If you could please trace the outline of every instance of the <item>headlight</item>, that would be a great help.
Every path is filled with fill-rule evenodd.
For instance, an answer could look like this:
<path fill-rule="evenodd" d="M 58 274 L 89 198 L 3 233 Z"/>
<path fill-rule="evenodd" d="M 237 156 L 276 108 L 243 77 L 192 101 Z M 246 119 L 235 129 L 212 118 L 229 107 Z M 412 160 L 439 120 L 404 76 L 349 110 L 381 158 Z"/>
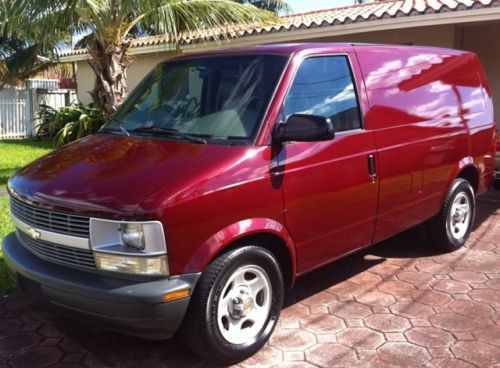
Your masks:
<path fill-rule="evenodd" d="M 124 273 L 148 275 L 161 275 L 168 276 L 169 274 L 167 256 L 152 257 L 136 256 L 128 256 L 96 252 L 95 257 L 96 264 L 99 269 Z"/>
<path fill-rule="evenodd" d="M 141 250 L 145 248 L 144 238 L 144 234 L 142 224 L 136 223 L 124 223 L 120 225 L 121 237 L 122 243 L 127 246 L 137 249 Z"/>
<path fill-rule="evenodd" d="M 98 269 L 132 274 L 155 275 L 161 275 L 168 276 L 169 272 L 166 243 L 162 224 L 157 221 L 135 222 L 106 220 L 102 219 L 90 218 L 90 241 L 91 247 L 94 253 L 95 262 Z"/>

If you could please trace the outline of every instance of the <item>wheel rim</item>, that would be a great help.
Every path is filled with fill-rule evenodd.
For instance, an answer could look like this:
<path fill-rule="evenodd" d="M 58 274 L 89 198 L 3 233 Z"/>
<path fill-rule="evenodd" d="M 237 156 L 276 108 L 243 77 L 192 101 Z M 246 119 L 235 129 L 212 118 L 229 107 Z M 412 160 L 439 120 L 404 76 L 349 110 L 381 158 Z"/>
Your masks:
<path fill-rule="evenodd" d="M 252 342 L 263 328 L 267 321 L 271 305 L 272 292 L 270 280 L 265 270 L 258 266 L 254 265 L 248 265 L 237 269 L 229 278 L 222 289 L 222 293 L 218 302 L 217 311 L 217 321 L 219 330 L 224 339 L 233 344 L 241 344 Z"/>
<path fill-rule="evenodd" d="M 459 240 L 463 238 L 467 232 L 469 228 L 471 215 L 471 207 L 470 200 L 466 193 L 460 191 L 457 195 L 453 201 L 449 215 L 449 219 L 448 220 L 451 234 L 454 239 Z"/>

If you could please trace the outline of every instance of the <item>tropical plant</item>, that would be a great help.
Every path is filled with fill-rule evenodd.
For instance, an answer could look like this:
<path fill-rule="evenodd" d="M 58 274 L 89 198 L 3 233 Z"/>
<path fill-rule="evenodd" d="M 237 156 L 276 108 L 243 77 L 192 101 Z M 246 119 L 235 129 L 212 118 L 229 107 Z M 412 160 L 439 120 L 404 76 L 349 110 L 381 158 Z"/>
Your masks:
<path fill-rule="evenodd" d="M 44 53 L 44 45 L 40 43 L 29 44 L 28 42 L 14 38 L 8 38 L 0 37 L 0 90 L 7 85 L 12 86 L 29 78 L 33 77 L 50 68 L 63 74 L 68 74 L 68 69 L 66 64 L 60 64 L 57 60 L 42 56 Z"/>
<path fill-rule="evenodd" d="M 289 5 L 285 1 L 279 0 L 232 0 L 240 3 L 245 4 L 249 4 L 259 8 L 277 13 L 280 12 L 288 13 L 291 9 Z"/>
<path fill-rule="evenodd" d="M 95 106 L 104 109 L 106 117 L 112 115 L 127 96 L 127 69 L 131 62 L 129 49 L 133 36 L 139 34 L 164 34 L 172 44 L 178 45 L 182 32 L 187 31 L 197 32 L 202 37 L 209 39 L 218 39 L 232 34 L 232 27 L 236 24 L 257 22 L 261 24 L 279 21 L 275 14 L 258 8 L 250 4 L 243 4 L 227 0 L 51 0 L 10 0 L 17 3 L 37 29 L 43 28 L 47 35 L 60 34 L 64 32 L 90 32 L 91 36 L 87 39 L 86 48 L 90 56 L 89 63 L 95 75 L 95 85 L 91 93 Z M 275 0 L 271 2 L 282 3 Z"/>
<path fill-rule="evenodd" d="M 104 115 L 102 110 L 91 106 L 85 107 L 81 105 L 74 104 L 69 106 L 63 107 L 57 110 L 50 106 L 46 105 L 40 105 L 38 117 L 41 122 L 38 126 L 38 136 L 47 135 L 54 139 L 54 145 L 58 147 L 88 135 L 96 133 L 105 122 Z"/>
<path fill-rule="evenodd" d="M 29 9 L 19 1 L 15 0 L 0 0 L 0 89 L 7 85 L 16 85 L 18 82 L 34 76 L 49 68 L 53 68 L 61 70 L 67 70 L 57 62 L 56 51 L 57 47 L 62 45 L 60 41 L 64 39 L 64 35 L 54 33 L 48 37 L 38 22 L 30 23 L 30 13 L 26 10 Z"/>

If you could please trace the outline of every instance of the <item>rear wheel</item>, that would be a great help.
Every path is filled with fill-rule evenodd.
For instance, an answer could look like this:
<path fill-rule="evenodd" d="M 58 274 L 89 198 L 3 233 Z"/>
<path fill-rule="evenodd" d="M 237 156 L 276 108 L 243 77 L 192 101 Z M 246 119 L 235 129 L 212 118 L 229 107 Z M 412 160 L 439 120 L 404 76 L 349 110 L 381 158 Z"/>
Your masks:
<path fill-rule="evenodd" d="M 270 336 L 276 324 L 282 307 L 284 290 L 280 267 L 272 254 L 262 247 L 250 245 L 232 251 L 222 255 L 211 263 L 202 274 L 192 298 L 183 326 L 183 336 L 192 350 L 206 359 L 221 364 L 231 364 L 245 359 L 252 355 L 264 345 Z"/>
<path fill-rule="evenodd" d="M 474 190 L 468 181 L 464 179 L 458 178 L 453 183 L 449 191 L 446 199 L 440 212 L 427 223 L 427 234 L 430 241 L 436 246 L 447 251 L 453 251 L 463 246 L 470 235 L 475 213 L 475 201 Z"/>

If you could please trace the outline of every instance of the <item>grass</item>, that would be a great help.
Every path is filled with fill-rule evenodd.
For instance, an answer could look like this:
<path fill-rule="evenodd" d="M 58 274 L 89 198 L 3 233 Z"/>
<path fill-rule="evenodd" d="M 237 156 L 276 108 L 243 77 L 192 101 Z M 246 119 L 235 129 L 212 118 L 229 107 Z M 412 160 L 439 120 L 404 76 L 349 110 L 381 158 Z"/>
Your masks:
<path fill-rule="evenodd" d="M 15 171 L 48 152 L 53 149 L 53 144 L 51 140 L 44 140 L 40 141 L 34 140 L 0 140 L 0 188 L 4 188 L 8 179 Z"/>
<path fill-rule="evenodd" d="M 52 141 L 20 140 L 0 140 L 0 239 L 2 239 L 9 233 L 13 231 L 14 227 L 9 216 L 9 205 L 7 196 L 1 194 L 5 188 L 8 178 L 20 168 L 32 161 L 52 150 Z M 1 248 L 0 250 L 0 295 L 5 294 L 13 290 L 16 287 L 7 273 L 6 267 L 2 257 Z"/>

